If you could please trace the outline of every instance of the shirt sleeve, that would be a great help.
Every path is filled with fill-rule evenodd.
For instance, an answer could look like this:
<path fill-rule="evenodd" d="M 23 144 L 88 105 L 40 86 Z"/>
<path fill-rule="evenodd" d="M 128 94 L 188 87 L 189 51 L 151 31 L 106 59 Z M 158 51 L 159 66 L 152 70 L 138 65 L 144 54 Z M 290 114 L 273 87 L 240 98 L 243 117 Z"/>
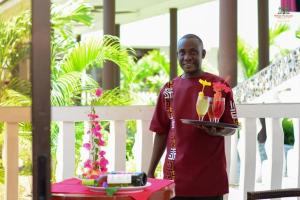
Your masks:
<path fill-rule="evenodd" d="M 166 134 L 169 132 L 170 124 L 170 119 L 169 119 L 167 111 L 166 112 L 165 99 L 163 93 L 165 87 L 160 91 L 157 102 L 152 119 L 150 125 L 150 130 L 157 133 L 162 134 Z"/>
<path fill-rule="evenodd" d="M 222 122 L 232 124 L 238 124 L 238 120 L 236 108 L 235 103 L 233 97 L 233 93 L 230 87 L 227 83 L 225 83 L 230 89 L 230 90 L 227 94 L 226 92 L 225 101 L 225 109 L 223 114 L 220 120 L 220 122 Z"/>

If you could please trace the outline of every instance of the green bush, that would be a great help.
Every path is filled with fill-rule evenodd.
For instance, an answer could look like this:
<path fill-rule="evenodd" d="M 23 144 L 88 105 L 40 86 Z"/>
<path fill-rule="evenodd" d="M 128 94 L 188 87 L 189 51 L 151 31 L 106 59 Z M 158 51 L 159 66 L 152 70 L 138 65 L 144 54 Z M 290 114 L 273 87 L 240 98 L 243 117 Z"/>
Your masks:
<path fill-rule="evenodd" d="M 284 118 L 282 122 L 282 124 L 284 135 L 284 144 L 289 145 L 293 145 L 294 143 L 294 132 L 292 119 L 288 118 Z"/>

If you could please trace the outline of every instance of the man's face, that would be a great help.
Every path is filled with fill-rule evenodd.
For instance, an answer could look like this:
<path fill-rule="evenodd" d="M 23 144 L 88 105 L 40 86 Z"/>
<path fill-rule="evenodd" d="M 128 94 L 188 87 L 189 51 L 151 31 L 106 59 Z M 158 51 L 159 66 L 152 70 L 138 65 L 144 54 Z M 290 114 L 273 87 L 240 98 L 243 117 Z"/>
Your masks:
<path fill-rule="evenodd" d="M 195 38 L 184 38 L 179 41 L 178 48 L 178 57 L 179 63 L 185 74 L 194 74 L 200 71 L 201 67 L 202 59 L 205 55 L 205 51 L 204 51 L 201 43 Z"/>

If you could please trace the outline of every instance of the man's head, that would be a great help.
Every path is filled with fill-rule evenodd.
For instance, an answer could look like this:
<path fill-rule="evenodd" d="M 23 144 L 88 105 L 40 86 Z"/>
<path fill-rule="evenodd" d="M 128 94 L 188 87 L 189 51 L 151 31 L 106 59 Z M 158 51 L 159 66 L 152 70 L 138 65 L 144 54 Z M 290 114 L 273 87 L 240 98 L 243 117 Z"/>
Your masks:
<path fill-rule="evenodd" d="M 201 71 L 201 68 L 202 60 L 205 56 L 206 52 L 203 48 L 203 43 L 201 39 L 197 36 L 193 34 L 188 34 L 181 37 L 181 38 L 178 42 L 178 48 L 177 52 L 179 63 L 184 72 L 186 77 L 192 77 L 200 75 Z"/>

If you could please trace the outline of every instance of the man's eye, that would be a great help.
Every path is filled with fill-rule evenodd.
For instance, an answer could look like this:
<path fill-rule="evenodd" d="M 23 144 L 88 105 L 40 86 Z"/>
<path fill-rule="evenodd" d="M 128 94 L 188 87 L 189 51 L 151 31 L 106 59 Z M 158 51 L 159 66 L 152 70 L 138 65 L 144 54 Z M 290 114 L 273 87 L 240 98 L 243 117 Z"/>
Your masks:
<path fill-rule="evenodd" d="M 197 51 L 193 51 L 192 50 L 191 55 L 196 56 L 194 55 L 198 55 L 198 52 Z"/>

